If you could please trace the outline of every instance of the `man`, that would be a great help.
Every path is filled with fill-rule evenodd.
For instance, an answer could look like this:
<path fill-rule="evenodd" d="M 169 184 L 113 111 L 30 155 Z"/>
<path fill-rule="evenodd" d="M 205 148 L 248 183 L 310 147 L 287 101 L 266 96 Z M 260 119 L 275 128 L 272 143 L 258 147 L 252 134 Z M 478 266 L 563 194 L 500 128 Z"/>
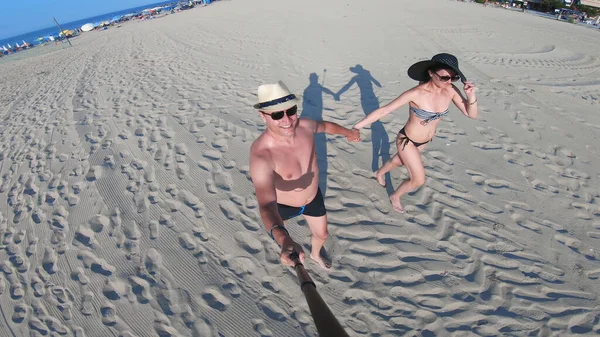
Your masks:
<path fill-rule="evenodd" d="M 250 152 L 250 173 L 255 189 L 261 217 L 267 231 L 281 247 L 281 260 L 284 265 L 293 266 L 293 262 L 290 258 L 291 252 L 298 252 L 301 263 L 304 263 L 304 253 L 302 247 L 292 239 L 284 226 L 284 221 L 299 215 L 303 216 L 311 230 L 311 258 L 324 268 L 329 269 L 331 265 L 323 260 L 320 251 L 328 236 L 326 211 L 323 198 L 318 183 L 319 172 L 315 151 L 315 133 L 341 134 L 353 142 L 361 141 L 359 131 L 345 128 L 332 122 L 318 121 L 298 117 L 297 110 L 298 100 L 280 80 L 277 84 L 266 84 L 258 87 L 258 103 L 254 105 L 266 125 L 266 129 L 252 144 Z"/>

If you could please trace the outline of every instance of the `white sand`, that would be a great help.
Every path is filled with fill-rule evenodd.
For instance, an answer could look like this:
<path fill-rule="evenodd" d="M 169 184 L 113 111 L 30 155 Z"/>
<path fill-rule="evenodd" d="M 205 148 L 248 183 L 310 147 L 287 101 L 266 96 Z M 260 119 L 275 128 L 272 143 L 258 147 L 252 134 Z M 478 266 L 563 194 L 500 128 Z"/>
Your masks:
<path fill-rule="evenodd" d="M 307 261 L 307 267 L 324 299 L 351 336 L 517 336 L 564 336 L 577 333 L 598 334 L 600 258 L 599 155 L 599 31 L 515 12 L 452 1 L 314 1 L 255 0 L 221 2 L 151 21 L 131 23 L 105 31 L 87 33 L 73 40 L 74 48 L 58 48 L 25 58 L 0 60 L 0 189 L 2 249 L 0 253 L 0 336 L 312 336 L 317 333 L 293 271 L 278 263 L 278 248 L 263 230 L 248 174 L 249 144 L 264 129 L 259 116 L 252 108 L 257 85 L 282 79 L 304 99 L 304 113 L 350 126 L 365 115 L 356 83 L 336 102 L 325 93 L 321 109 L 319 86 L 309 86 L 309 75 L 314 72 L 324 86 L 336 92 L 356 75 L 348 69 L 360 63 L 381 85 L 381 89 L 358 77 L 366 110 L 385 103 L 416 83 L 405 75 L 409 65 L 443 50 L 459 56 L 464 73 L 479 86 L 480 119 L 470 121 L 453 108 L 424 154 L 428 178 L 424 187 L 402 199 L 408 213 L 400 215 L 392 211 L 385 191 L 372 177 L 372 137 L 392 141 L 408 116 L 406 107 L 385 118 L 380 134 L 366 129 L 361 144 L 350 144 L 340 137 L 319 138 L 319 155 L 327 156 L 326 189 L 330 236 L 326 248 L 334 263 L 330 274 Z M 297 240 L 308 246 L 310 233 L 304 221 L 292 221 L 288 227 Z M 391 173 L 394 188 L 407 176 L 405 169 Z"/>

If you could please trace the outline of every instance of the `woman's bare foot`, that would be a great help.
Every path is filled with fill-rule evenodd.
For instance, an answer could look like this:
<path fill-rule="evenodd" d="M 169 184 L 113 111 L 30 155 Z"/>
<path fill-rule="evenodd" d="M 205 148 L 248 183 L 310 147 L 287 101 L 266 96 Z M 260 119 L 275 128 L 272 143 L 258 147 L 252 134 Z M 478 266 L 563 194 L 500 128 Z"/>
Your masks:
<path fill-rule="evenodd" d="M 375 172 L 376 176 L 376 178 L 378 182 L 382 187 L 386 187 L 385 177 L 385 174 L 381 174 L 380 175 L 379 170 Z"/>
<path fill-rule="evenodd" d="M 402 206 L 400 202 L 400 197 L 396 197 L 393 193 L 391 196 L 390 194 L 390 200 L 392 204 L 392 206 L 397 212 L 402 213 L 404 212 Z"/>
<path fill-rule="evenodd" d="M 325 261 L 324 261 L 322 257 L 317 255 L 318 256 L 316 256 L 311 253 L 310 255 L 311 259 L 312 259 L 316 262 L 323 268 L 330 271 L 331 265 L 332 264 Z"/>

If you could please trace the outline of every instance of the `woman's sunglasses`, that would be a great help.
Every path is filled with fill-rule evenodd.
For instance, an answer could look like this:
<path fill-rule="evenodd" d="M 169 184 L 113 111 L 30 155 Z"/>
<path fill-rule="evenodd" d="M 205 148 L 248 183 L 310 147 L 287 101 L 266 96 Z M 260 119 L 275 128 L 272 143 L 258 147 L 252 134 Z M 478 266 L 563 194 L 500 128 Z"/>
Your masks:
<path fill-rule="evenodd" d="M 459 80 L 460 78 L 460 76 L 459 75 L 449 76 L 442 76 L 434 72 L 442 82 L 449 82 L 447 81 L 455 82 Z"/>
<path fill-rule="evenodd" d="M 289 117 L 296 115 L 297 111 L 297 106 L 294 106 L 286 110 L 282 111 L 275 112 L 270 114 L 261 111 L 262 114 L 270 116 L 272 119 L 273 120 L 279 120 L 283 118 L 284 114 L 284 113 Z"/>

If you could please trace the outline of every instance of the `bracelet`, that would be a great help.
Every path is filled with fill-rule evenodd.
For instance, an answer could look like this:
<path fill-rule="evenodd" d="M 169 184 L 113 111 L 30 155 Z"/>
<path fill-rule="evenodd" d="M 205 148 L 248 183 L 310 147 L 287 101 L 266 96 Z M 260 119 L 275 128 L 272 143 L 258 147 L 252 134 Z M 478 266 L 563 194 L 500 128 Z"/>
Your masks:
<path fill-rule="evenodd" d="M 477 97 L 476 100 L 471 103 L 470 101 L 468 104 L 469 105 L 474 105 L 477 101 Z"/>
<path fill-rule="evenodd" d="M 277 225 L 273 225 L 270 231 L 270 235 L 273 240 L 275 240 L 273 234 L 273 230 L 277 228 L 284 230 L 289 237 L 289 232 L 287 230 L 284 226 Z"/>

